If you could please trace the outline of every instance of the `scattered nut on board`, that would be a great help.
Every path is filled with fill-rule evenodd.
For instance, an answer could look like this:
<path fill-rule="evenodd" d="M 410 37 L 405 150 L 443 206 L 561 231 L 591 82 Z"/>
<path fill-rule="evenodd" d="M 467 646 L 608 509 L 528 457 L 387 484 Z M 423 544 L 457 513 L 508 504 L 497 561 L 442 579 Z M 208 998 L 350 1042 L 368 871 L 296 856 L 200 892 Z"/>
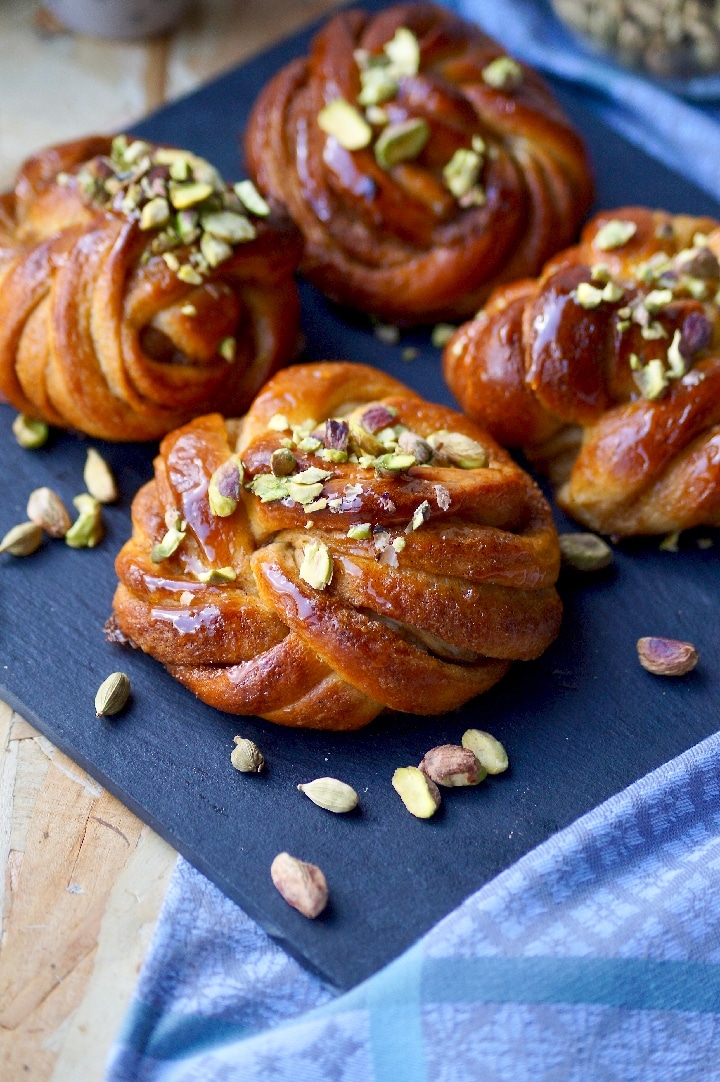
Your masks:
<path fill-rule="evenodd" d="M 337 779 L 329 777 L 322 777 L 308 783 L 300 784 L 296 787 L 318 806 L 333 813 L 340 814 L 353 810 L 358 804 L 358 796 L 355 790 L 349 785 Z"/>
<path fill-rule="evenodd" d="M 235 735 L 234 740 L 235 746 L 230 757 L 232 765 L 236 770 L 242 773 L 259 773 L 264 769 L 265 761 L 260 749 L 252 740 Z"/>
<path fill-rule="evenodd" d="M 608 566 L 613 560 L 613 549 L 602 539 L 593 533 L 565 533 L 558 536 L 563 565 L 574 570 L 589 572 L 599 570 Z"/>
<path fill-rule="evenodd" d="M 96 717 L 118 714 L 127 703 L 130 693 L 130 679 L 124 672 L 113 672 L 101 684 L 96 693 L 95 700 Z"/>
<path fill-rule="evenodd" d="M 325 908 L 328 901 L 328 886 L 322 870 L 315 865 L 296 858 L 285 852 L 281 852 L 274 859 L 271 865 L 270 874 L 275 887 L 287 903 L 309 919 L 315 919 Z"/>
<path fill-rule="evenodd" d="M 446 787 L 470 786 L 478 784 L 486 775 L 487 771 L 481 771 L 475 755 L 472 750 L 456 745 L 446 744 L 434 748 L 426 753 L 418 768 L 437 784 Z"/>
<path fill-rule="evenodd" d="M 417 818 L 426 819 L 434 815 L 441 802 L 441 795 L 436 783 L 417 767 L 410 766 L 396 769 L 393 775 L 392 784 L 408 811 Z"/>
<path fill-rule="evenodd" d="M 486 774 L 497 775 L 507 770 L 509 763 L 507 753 L 502 743 L 489 733 L 476 729 L 468 729 L 462 736 L 462 746 L 472 751 L 480 767 Z"/>
<path fill-rule="evenodd" d="M 692 643 L 661 637 L 641 637 L 637 643 L 638 657 L 641 665 L 648 671 L 656 675 L 673 676 L 685 675 L 696 667 L 699 657 L 697 649 Z"/>

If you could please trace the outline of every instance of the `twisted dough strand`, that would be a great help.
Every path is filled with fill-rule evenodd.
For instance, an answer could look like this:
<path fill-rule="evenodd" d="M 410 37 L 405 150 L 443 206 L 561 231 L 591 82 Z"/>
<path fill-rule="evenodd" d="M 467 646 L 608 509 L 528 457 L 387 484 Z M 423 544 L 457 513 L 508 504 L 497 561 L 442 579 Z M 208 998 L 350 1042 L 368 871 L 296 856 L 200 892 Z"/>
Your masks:
<path fill-rule="evenodd" d="M 571 241 L 591 202 L 592 184 L 583 144 L 537 74 L 523 66 L 520 85 L 492 87 L 483 76 L 489 65 L 503 55 L 499 46 L 476 27 L 434 4 L 401 4 L 373 16 L 354 10 L 333 17 L 314 39 L 309 57 L 292 62 L 268 83 L 255 105 L 246 134 L 246 158 L 259 187 L 283 201 L 304 235 L 306 244 L 302 267 L 307 277 L 331 298 L 402 324 L 461 318 L 475 311 L 495 284 L 537 272 L 550 255 Z M 324 107 L 339 98 L 354 104 L 361 89 L 358 55 L 378 57 L 399 29 L 414 34 L 420 46 L 420 71 L 400 78 L 397 96 L 382 107 L 393 124 L 411 119 L 426 121 L 431 135 L 419 155 L 385 170 L 377 162 L 371 145 L 351 152 L 321 130 L 317 118 Z M 462 205 L 447 188 L 442 172 L 457 150 L 468 150 L 478 135 L 483 142 L 483 205 Z M 374 139 L 383 130 L 375 124 Z"/>
<path fill-rule="evenodd" d="M 585 227 L 580 244 L 553 258 L 536 281 L 526 280 L 497 291 L 474 320 L 460 328 L 444 352 L 444 372 L 449 385 L 467 413 L 490 430 L 505 446 L 522 447 L 529 458 L 549 473 L 557 487 L 557 502 L 573 517 L 596 531 L 617 536 L 666 533 L 700 525 L 720 525 L 720 315 L 718 311 L 720 228 L 715 220 L 675 216 L 634 206 L 598 215 Z M 617 247 L 605 248 L 602 237 L 619 222 L 628 223 L 633 235 Z M 579 301 L 588 286 L 600 292 L 609 282 L 619 290 L 614 299 Z"/>
<path fill-rule="evenodd" d="M 133 502 L 133 535 L 118 556 L 114 620 L 118 633 L 160 660 L 174 676 L 209 704 L 236 714 L 257 714 L 283 725 L 352 730 L 367 723 L 384 709 L 429 714 L 453 709 L 496 683 L 514 659 L 536 658 L 557 635 L 561 609 L 555 587 L 560 555 L 549 509 L 536 486 L 491 439 L 456 412 L 429 404 L 394 379 L 364 365 L 327 363 L 291 368 L 273 377 L 241 423 L 228 424 L 217 414 L 205 416 L 164 438 L 153 478 Z M 439 430 L 482 443 L 489 458 L 486 467 L 459 468 L 448 463 L 406 466 L 400 474 L 383 476 L 382 466 L 322 458 L 317 437 L 295 440 L 296 474 L 315 468 L 328 473 L 317 508 L 286 498 L 262 502 L 252 489 L 257 477 L 269 479 L 271 457 L 305 421 L 321 431 L 328 418 L 345 419 L 350 430 L 369 405 L 387 410 L 395 423 L 423 438 Z M 245 465 L 245 482 L 236 509 L 227 518 L 212 514 L 208 497 L 209 479 L 235 452 Z M 303 574 L 303 557 L 310 542 L 323 542 L 332 562 L 332 578 L 324 588 Z M 167 530 L 168 512 L 187 523 L 185 540 L 169 558 L 154 564 L 149 554 Z M 198 581 L 211 569 L 225 569 L 225 582 Z M 349 528 L 364 522 L 373 527 L 366 537 L 347 536 Z"/>
<path fill-rule="evenodd" d="M 139 207 L 121 207 L 119 197 L 97 201 L 88 186 L 117 181 L 110 164 L 120 172 L 110 138 L 94 137 L 48 149 L 27 162 L 20 172 L 14 192 L 4 195 L 0 204 L 0 393 L 17 409 L 61 427 L 75 428 L 97 437 L 118 440 L 155 439 L 197 414 L 217 408 L 228 414 L 243 411 L 266 378 L 291 357 L 297 345 L 298 301 L 292 276 L 299 257 L 299 237 L 289 221 L 276 217 L 253 220 L 254 239 L 233 245 L 222 260 L 183 281 L 177 271 L 192 249 L 176 237 L 164 253 L 158 228 L 141 228 Z M 162 149 L 148 146 L 146 174 L 135 186 L 147 202 L 167 187 L 168 165 L 153 165 L 152 155 Z M 224 188 L 215 180 L 215 200 Z M 222 352 L 231 342 L 234 356 Z"/>

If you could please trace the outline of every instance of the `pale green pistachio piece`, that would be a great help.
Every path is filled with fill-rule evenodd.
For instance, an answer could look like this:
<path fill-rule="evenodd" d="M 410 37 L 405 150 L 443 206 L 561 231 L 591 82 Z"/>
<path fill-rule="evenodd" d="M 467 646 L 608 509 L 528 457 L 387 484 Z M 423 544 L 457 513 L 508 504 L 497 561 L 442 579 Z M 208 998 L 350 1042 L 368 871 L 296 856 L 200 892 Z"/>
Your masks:
<path fill-rule="evenodd" d="M 400 797 L 407 810 L 417 818 L 426 819 L 431 817 L 435 813 L 441 802 L 441 796 L 438 788 L 434 782 L 416 766 L 395 769 L 392 779 L 393 787 Z"/>
<path fill-rule="evenodd" d="M 297 460 L 291 449 L 284 447 L 279 447 L 274 450 L 271 456 L 270 464 L 272 473 L 277 477 L 288 477 L 295 469 L 297 465 Z"/>
<path fill-rule="evenodd" d="M 651 360 L 644 366 L 633 373 L 633 378 L 643 397 L 649 400 L 657 400 L 665 394 L 668 386 L 668 379 L 662 361 L 656 358 Z"/>
<path fill-rule="evenodd" d="M 686 362 L 679 348 L 682 335 L 680 329 L 676 329 L 674 333 L 672 341 L 667 352 L 667 359 L 669 367 L 669 374 L 670 378 L 680 378 L 686 374 Z"/>
<path fill-rule="evenodd" d="M 613 281 L 608 281 L 602 290 L 603 300 L 610 303 L 616 303 L 624 298 L 624 290 Z"/>
<path fill-rule="evenodd" d="M 443 348 L 450 340 L 457 329 L 457 326 L 447 323 L 438 323 L 432 329 L 430 337 L 431 344 L 436 348 Z"/>
<path fill-rule="evenodd" d="M 611 219 L 600 228 L 594 237 L 593 244 L 595 248 L 604 251 L 615 249 L 623 246 L 637 233 L 637 224 L 632 221 L 617 219 Z"/>
<path fill-rule="evenodd" d="M 384 51 L 390 61 L 393 72 L 399 76 L 411 76 L 418 73 L 420 65 L 420 46 L 417 38 L 408 28 L 400 27 L 395 33 L 394 37 L 384 45 Z"/>
<path fill-rule="evenodd" d="M 251 180 L 247 179 L 234 184 L 233 189 L 235 193 L 249 212 L 259 217 L 265 217 L 269 215 L 271 209 L 269 205 L 259 192 Z"/>
<path fill-rule="evenodd" d="M 299 449 L 306 452 L 316 452 L 323 446 L 322 441 L 316 437 L 310 436 L 304 436 L 298 443 Z"/>
<path fill-rule="evenodd" d="M 172 252 L 164 252 L 161 257 L 171 271 L 175 273 L 179 271 L 181 265 L 178 256 Z"/>
<path fill-rule="evenodd" d="M 472 751 L 479 764 L 487 774 L 496 775 L 506 771 L 509 765 L 507 753 L 502 743 L 489 733 L 476 729 L 469 729 L 463 735 L 461 741 L 462 747 Z"/>
<path fill-rule="evenodd" d="M 302 560 L 299 571 L 300 578 L 315 589 L 322 590 L 330 584 L 333 573 L 333 560 L 327 547 L 323 542 L 311 541 L 304 547 Z"/>
<path fill-rule="evenodd" d="M 443 176 L 447 187 L 454 196 L 458 199 L 464 196 L 474 188 L 478 181 L 482 167 L 482 157 L 473 150 L 465 148 L 458 148 L 454 153 L 443 169 Z"/>
<path fill-rule="evenodd" d="M 320 497 L 323 487 L 322 482 L 310 483 L 298 483 L 293 479 L 287 481 L 286 485 L 287 489 L 287 493 L 294 501 L 303 505 L 311 503 Z"/>
<path fill-rule="evenodd" d="M 480 443 L 461 433 L 444 430 L 440 430 L 427 436 L 427 442 L 433 450 L 442 453 L 455 465 L 463 469 L 473 469 L 486 468 L 488 461 L 488 455 L 486 450 Z"/>
<path fill-rule="evenodd" d="M 650 291 L 645 298 L 644 304 L 648 312 L 655 314 L 661 310 L 673 301 L 673 292 L 669 289 L 656 289 Z"/>
<path fill-rule="evenodd" d="M 347 532 L 347 537 L 354 540 L 366 540 L 371 538 L 371 523 L 357 523 L 349 528 Z"/>
<path fill-rule="evenodd" d="M 159 196 L 148 201 L 142 208 L 139 224 L 139 228 L 143 231 L 158 228 L 166 224 L 170 216 L 170 209 L 168 201 L 163 197 Z"/>
<path fill-rule="evenodd" d="M 177 271 L 177 276 L 179 279 L 187 284 L 198 285 L 202 284 L 203 279 L 201 274 L 193 267 L 189 264 L 182 264 Z"/>
<path fill-rule="evenodd" d="M 93 548 L 101 541 L 104 534 L 104 526 L 102 518 L 102 509 L 99 501 L 85 492 L 77 496 L 72 500 L 79 513 L 78 518 L 65 535 L 65 541 L 71 548 Z"/>
<path fill-rule="evenodd" d="M 416 464 L 416 460 L 414 455 L 406 453 L 388 453 L 378 457 L 375 464 L 376 469 L 386 473 L 395 474 L 406 471 Z"/>
<path fill-rule="evenodd" d="M 603 539 L 592 533 L 585 532 L 559 534 L 559 542 L 562 560 L 565 566 L 578 571 L 588 572 L 603 569 L 613 562 L 613 552 L 611 548 Z"/>
<path fill-rule="evenodd" d="M 216 267 L 231 257 L 233 253 L 232 245 L 222 240 L 210 233 L 206 232 L 202 236 L 200 242 L 200 249 L 203 256 L 207 263 L 211 267 Z"/>
<path fill-rule="evenodd" d="M 251 241 L 257 236 L 256 229 L 244 215 L 231 211 L 220 211 L 202 215 L 200 220 L 204 230 L 220 240 L 233 244 Z"/>
<path fill-rule="evenodd" d="M 509 91 L 517 88 L 523 81 L 523 72 L 521 66 L 509 56 L 501 56 L 496 58 L 482 70 L 482 78 L 485 83 L 495 89 Z"/>
<path fill-rule="evenodd" d="M 218 467 L 211 476 L 208 486 L 208 495 L 211 513 L 218 517 L 228 517 L 235 511 L 240 498 L 244 471 L 242 463 L 237 456 L 233 456 Z"/>
<path fill-rule="evenodd" d="M 391 70 L 387 67 L 378 65 L 365 68 L 360 74 L 361 88 L 357 101 L 364 107 L 372 107 L 381 105 L 395 97 L 398 90 L 398 82 Z"/>
<path fill-rule="evenodd" d="M 655 320 L 651 322 L 648 326 L 641 329 L 641 336 L 644 340 L 653 341 L 667 337 L 667 331 L 661 323 Z"/>
<path fill-rule="evenodd" d="M 228 336 L 221 341 L 218 350 L 220 356 L 229 363 L 233 363 L 236 359 L 237 347 L 237 343 L 235 338 L 231 336 Z"/>
<path fill-rule="evenodd" d="M 586 310 L 590 310 L 598 307 L 603 301 L 603 290 L 598 288 L 587 282 L 580 282 L 576 288 L 574 296 L 578 305 Z"/>
<path fill-rule="evenodd" d="M 319 482 L 323 482 L 329 479 L 333 476 L 333 472 L 312 466 L 297 474 L 292 477 L 292 481 L 301 484 L 309 485 Z"/>
<path fill-rule="evenodd" d="M 230 566 L 226 566 L 221 568 L 213 568 L 200 572 L 195 572 L 195 578 L 202 583 L 214 585 L 228 583 L 234 581 L 237 577 L 236 571 Z"/>
<path fill-rule="evenodd" d="M 392 546 L 396 553 L 402 552 L 405 548 L 407 543 L 405 537 L 399 536 L 394 538 L 392 542 Z"/>
<path fill-rule="evenodd" d="M 406 533 L 412 532 L 418 530 L 429 518 L 431 514 L 431 509 L 428 501 L 426 500 L 419 505 L 414 512 L 411 520 L 406 529 Z"/>
<path fill-rule="evenodd" d="M 343 148 L 352 151 L 361 149 L 369 145 L 372 139 L 372 129 L 366 120 L 356 108 L 342 98 L 334 99 L 318 113 L 318 124 L 325 133 L 334 137 Z"/>
<path fill-rule="evenodd" d="M 267 424 L 267 428 L 271 431 L 286 431 L 290 429 L 290 424 L 287 418 L 284 414 L 277 413 L 270 418 Z"/>
<path fill-rule="evenodd" d="M 210 183 L 196 182 L 189 183 L 173 183 L 169 185 L 169 195 L 172 206 L 178 210 L 193 206 L 203 201 L 213 194 L 213 187 Z"/>
<path fill-rule="evenodd" d="M 384 169 L 390 169 L 401 162 L 414 159 L 419 155 L 427 143 L 430 133 L 430 127 L 423 118 L 412 118 L 395 124 L 390 124 L 382 130 L 375 144 L 375 157 L 378 164 Z"/>
<path fill-rule="evenodd" d="M 12 425 L 12 432 L 18 444 L 25 449 L 38 449 L 46 443 L 49 437 L 49 427 L 44 421 L 30 417 L 23 413 L 19 413 L 14 419 Z"/>
<path fill-rule="evenodd" d="M 161 562 L 173 555 L 185 539 L 186 533 L 186 529 L 180 528 L 181 524 L 174 526 L 170 526 L 162 539 L 158 544 L 154 546 L 151 552 L 151 562 L 156 563 Z"/>
<path fill-rule="evenodd" d="M 249 485 L 250 490 L 260 499 L 262 503 L 266 503 L 284 499 L 289 495 L 287 482 L 283 479 L 276 477 L 271 473 L 263 473 L 256 476 Z"/>

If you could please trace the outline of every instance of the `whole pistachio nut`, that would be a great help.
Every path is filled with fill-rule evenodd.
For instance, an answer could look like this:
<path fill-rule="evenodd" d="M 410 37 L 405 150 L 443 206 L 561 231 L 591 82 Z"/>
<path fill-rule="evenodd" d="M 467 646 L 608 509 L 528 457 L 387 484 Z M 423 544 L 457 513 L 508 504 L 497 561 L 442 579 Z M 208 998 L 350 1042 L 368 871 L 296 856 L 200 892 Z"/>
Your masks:
<path fill-rule="evenodd" d="M 285 852 L 281 852 L 274 859 L 271 865 L 270 872 L 273 883 L 285 901 L 309 919 L 314 919 L 325 909 L 328 899 L 328 888 L 324 874 L 318 866 L 301 860 Z"/>
<path fill-rule="evenodd" d="M 671 676 L 681 676 L 693 670 L 697 665 L 699 658 L 697 649 L 691 643 L 663 637 L 641 637 L 637 643 L 638 657 L 641 665 L 648 671 L 656 675 Z"/>
<path fill-rule="evenodd" d="M 504 745 L 489 733 L 476 729 L 467 729 L 463 735 L 461 742 L 463 747 L 472 751 L 481 769 L 488 774 L 495 775 L 502 773 L 508 768 L 508 757 Z"/>
<path fill-rule="evenodd" d="M 30 417 L 23 413 L 19 413 L 15 418 L 12 424 L 12 430 L 18 444 L 25 449 L 36 449 L 41 447 L 46 443 L 49 436 L 49 427 L 44 421 Z"/>
<path fill-rule="evenodd" d="M 89 448 L 87 454 L 83 476 L 88 493 L 99 502 L 105 504 L 113 503 L 118 497 L 118 490 L 114 475 L 109 465 L 96 449 Z"/>
<path fill-rule="evenodd" d="M 293 473 L 297 466 L 297 460 L 291 448 L 279 447 L 272 452 L 270 463 L 272 474 L 277 477 L 286 477 Z"/>
<path fill-rule="evenodd" d="M 93 548 L 101 541 L 104 534 L 104 527 L 100 502 L 89 494 L 83 493 L 73 499 L 73 503 L 79 513 L 78 517 L 69 530 L 65 533 L 65 541 L 71 548 Z"/>
<path fill-rule="evenodd" d="M 27 506 L 27 516 L 29 520 L 35 523 L 50 536 L 54 538 L 62 538 L 71 527 L 71 518 L 63 502 L 58 494 L 48 487 L 43 486 L 31 492 Z"/>
<path fill-rule="evenodd" d="M 358 803 L 358 795 L 351 786 L 337 779 L 330 777 L 322 777 L 311 782 L 297 785 L 298 790 L 302 792 L 316 805 L 326 810 L 336 813 L 345 813 L 354 809 Z"/>
<path fill-rule="evenodd" d="M 0 541 L 0 553 L 6 552 L 14 556 L 21 557 L 30 555 L 36 551 L 42 542 L 42 529 L 36 522 L 28 521 L 19 524 L 9 530 Z"/>
<path fill-rule="evenodd" d="M 218 467 L 211 476 L 208 488 L 208 495 L 211 513 L 218 517 L 227 517 L 234 512 L 240 499 L 241 488 L 243 479 L 243 468 L 240 460 L 237 456 L 233 456 Z"/>
<path fill-rule="evenodd" d="M 593 571 L 602 569 L 613 562 L 613 550 L 603 539 L 594 534 L 577 532 L 558 535 L 562 561 L 564 565 L 574 570 L 585 571 Z"/>
<path fill-rule="evenodd" d="M 427 752 L 419 765 L 419 769 L 438 785 L 449 787 L 469 786 L 478 784 L 487 775 L 485 770 L 479 771 L 476 757 L 472 751 L 464 747 L 446 744 L 434 748 Z"/>
<path fill-rule="evenodd" d="M 414 817 L 425 819 L 429 818 L 435 813 L 441 802 L 440 792 L 435 782 L 417 767 L 409 766 L 395 770 L 392 780 L 392 784 L 406 808 Z"/>
<path fill-rule="evenodd" d="M 127 703 L 130 693 L 130 679 L 124 672 L 114 672 L 103 681 L 96 692 L 95 701 L 96 717 L 118 714 Z"/>
<path fill-rule="evenodd" d="M 264 757 L 256 744 L 248 738 L 234 736 L 235 747 L 231 754 L 231 762 L 234 768 L 242 773 L 259 773 L 264 769 L 265 763 Z"/>

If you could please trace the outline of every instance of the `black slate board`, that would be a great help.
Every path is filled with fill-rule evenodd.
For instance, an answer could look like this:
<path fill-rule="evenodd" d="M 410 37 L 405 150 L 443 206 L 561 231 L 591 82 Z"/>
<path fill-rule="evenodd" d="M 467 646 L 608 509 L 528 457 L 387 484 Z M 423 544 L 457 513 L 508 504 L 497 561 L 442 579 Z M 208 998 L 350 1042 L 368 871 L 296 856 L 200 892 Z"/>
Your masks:
<path fill-rule="evenodd" d="M 349 988 L 391 960 L 475 890 L 534 846 L 612 794 L 714 731 L 720 711 L 717 548 L 700 549 L 696 537 L 683 538 L 680 553 L 659 552 L 657 541 L 623 545 L 612 568 L 594 577 L 562 579 L 565 616 L 560 638 L 539 662 L 515 667 L 500 685 L 456 714 L 431 719 L 388 717 L 353 735 L 298 733 L 255 719 L 234 719 L 200 704 L 147 656 L 104 642 L 103 631 L 115 584 L 113 557 L 130 532 L 129 503 L 138 486 L 151 475 L 152 445 L 109 445 L 58 432 L 42 451 L 21 451 L 10 434 L 13 410 L 0 405 L 2 472 L 0 534 L 25 517 L 27 494 L 38 485 L 51 484 L 67 502 L 81 489 L 86 446 L 96 445 L 116 470 L 122 502 L 107 511 L 108 537 L 96 550 L 76 552 L 55 541 L 27 560 L 0 557 L 0 695 L 153 827 L 296 956 L 338 988 Z M 277 67 L 306 49 L 308 30 L 136 126 L 137 134 L 187 147 L 213 161 L 230 180 L 240 176 L 238 138 L 259 88 Z M 379 343 L 363 318 L 347 317 L 303 285 L 304 322 L 308 359 L 348 358 L 379 365 L 436 401 L 452 402 L 426 331 L 406 335 L 398 348 Z M 579 93 L 565 91 L 559 96 L 586 137 L 596 167 L 600 207 L 633 202 L 720 216 L 720 208 L 703 194 L 621 139 L 588 112 Z M 488 729 L 507 744 L 511 771 L 472 790 L 451 792 L 433 821 L 410 818 L 389 784 L 394 767 L 417 763 L 430 746 L 456 741 L 469 724 Z M 320 864 L 331 886 L 331 906 L 323 917 L 311 923 L 286 906 L 269 881 L 269 864 L 280 849 Z M 684 679 L 663 681 L 644 672 L 636 660 L 635 640 L 648 633 L 695 641 L 701 656 L 700 668 Z M 297 783 L 330 773 L 354 785 L 361 797 L 361 810 L 343 818 L 324 813 L 296 791 Z M 100 680 L 117 668 L 129 673 L 134 691 L 130 708 L 116 721 L 94 719 L 93 697 Z M 241 776 L 229 765 L 234 736 L 238 731 L 258 741 L 270 765 L 265 776 Z M 402 361 L 402 346 L 420 350 L 412 364 Z"/>

